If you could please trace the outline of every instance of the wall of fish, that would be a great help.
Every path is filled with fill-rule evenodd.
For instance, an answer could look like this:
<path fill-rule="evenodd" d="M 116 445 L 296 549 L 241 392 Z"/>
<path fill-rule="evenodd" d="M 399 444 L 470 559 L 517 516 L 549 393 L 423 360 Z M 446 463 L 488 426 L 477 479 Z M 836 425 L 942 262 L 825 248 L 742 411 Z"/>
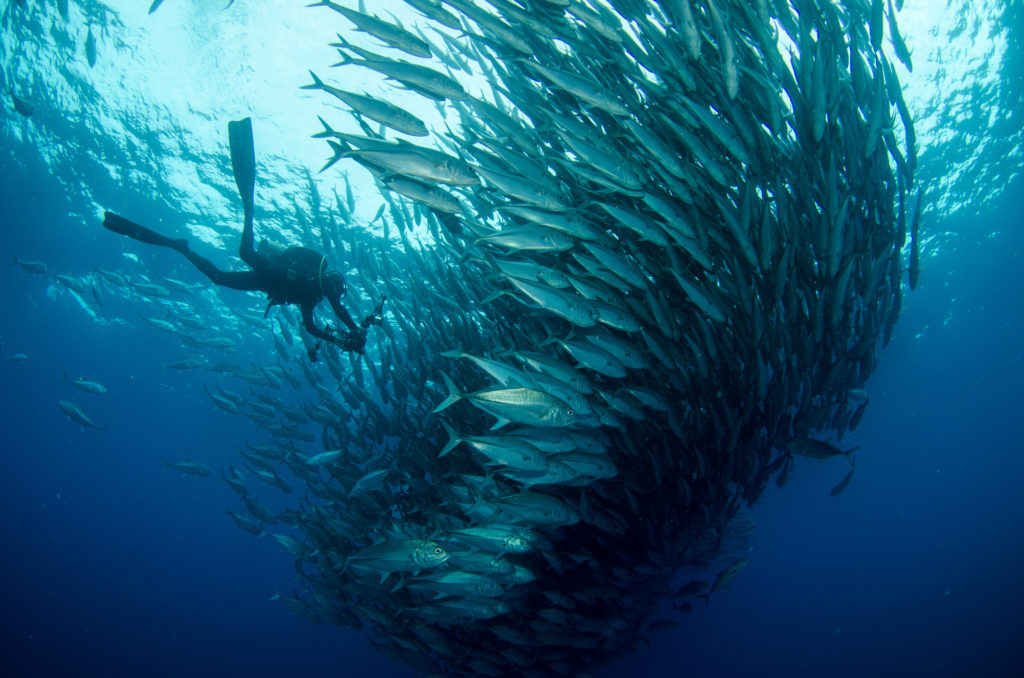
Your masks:
<path fill-rule="evenodd" d="M 917 283 L 916 215 L 908 219 L 916 160 L 913 128 L 887 48 L 911 68 L 890 0 L 587 0 L 406 0 L 424 19 L 415 29 L 332 2 L 316 3 L 339 30 L 338 69 L 316 66 L 311 87 L 337 99 L 364 133 L 350 134 L 320 109 L 330 173 L 356 162 L 375 176 L 383 205 L 384 237 L 346 226 L 353 198 L 323 205 L 311 184 L 312 218 L 301 217 L 306 238 L 348 265 L 352 298 L 388 297 L 383 325 L 373 328 L 368 359 L 324 351 L 333 382 L 289 350 L 297 326 L 280 321 L 277 346 L 283 360 L 295 360 L 316 393 L 299 411 L 210 392 L 219 407 L 246 412 L 277 440 L 246 451 L 247 473 L 233 468 L 225 474 L 246 510 L 231 514 L 242 530 L 272 535 L 293 558 L 305 590 L 283 598 L 296 612 L 316 621 L 365 629 L 375 646 L 430 676 L 577 676 L 609 654 L 634 649 L 664 600 L 720 590 L 742 570 L 747 558 L 736 557 L 713 584 L 677 588 L 677 572 L 710 567 L 750 530 L 737 512 L 755 501 L 771 480 L 782 486 L 796 456 L 849 459 L 849 472 L 832 491 L 838 495 L 852 479 L 853 453 L 835 446 L 861 420 L 868 402 L 864 386 L 899 316 L 906 248 L 911 288 Z M 444 123 L 439 127 L 384 99 L 343 89 L 347 70 L 369 69 L 435 103 Z M 247 480 L 255 476 L 290 492 L 284 469 L 300 483 L 305 499 L 281 514 L 266 509 Z M 348 38 L 355 29 L 382 46 L 370 51 Z M 277 367 L 262 376 L 275 389 L 289 372 Z M 470 94 L 461 83 L 471 76 L 486 83 L 481 94 Z M 316 430 L 323 452 L 302 450 Z M 425 227 L 435 236 L 425 244 L 413 234 Z"/>

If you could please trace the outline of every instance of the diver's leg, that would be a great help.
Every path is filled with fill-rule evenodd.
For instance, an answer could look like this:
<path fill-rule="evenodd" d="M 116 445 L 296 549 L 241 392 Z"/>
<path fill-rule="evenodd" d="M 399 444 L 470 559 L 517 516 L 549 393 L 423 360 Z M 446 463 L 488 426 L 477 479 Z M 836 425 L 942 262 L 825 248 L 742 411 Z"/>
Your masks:
<path fill-rule="evenodd" d="M 255 163 L 251 119 L 246 118 L 241 120 L 229 122 L 229 142 L 233 171 L 236 183 L 243 205 L 244 217 L 242 237 L 239 252 L 241 259 L 254 268 L 259 268 L 254 245 L 253 221 L 254 207 Z"/>
<path fill-rule="evenodd" d="M 247 270 L 248 271 L 219 272 L 219 281 L 215 284 L 232 289 L 246 291 L 264 291 L 264 285 L 262 277 L 257 271 Z"/>
<path fill-rule="evenodd" d="M 189 252 L 186 239 L 173 239 L 162 235 L 111 212 L 105 212 L 103 226 L 109 230 L 132 238 L 138 241 L 159 246 L 172 248 L 184 253 Z"/>
<path fill-rule="evenodd" d="M 141 242 L 175 249 L 188 259 L 196 268 L 217 285 L 239 290 L 260 290 L 262 285 L 261 277 L 255 270 L 234 272 L 221 271 L 212 262 L 189 249 L 186 239 L 171 239 L 113 213 L 106 212 L 103 224 L 107 229 L 130 237 Z"/>
<path fill-rule="evenodd" d="M 261 290 L 261 278 L 254 270 L 232 272 L 219 270 L 212 262 L 190 250 L 181 252 L 195 267 L 216 285 L 238 290 Z"/>
<path fill-rule="evenodd" d="M 247 212 L 244 218 L 244 222 L 239 251 L 239 257 L 250 266 L 256 268 L 260 267 L 259 258 L 254 247 L 253 216 L 251 212 Z"/>

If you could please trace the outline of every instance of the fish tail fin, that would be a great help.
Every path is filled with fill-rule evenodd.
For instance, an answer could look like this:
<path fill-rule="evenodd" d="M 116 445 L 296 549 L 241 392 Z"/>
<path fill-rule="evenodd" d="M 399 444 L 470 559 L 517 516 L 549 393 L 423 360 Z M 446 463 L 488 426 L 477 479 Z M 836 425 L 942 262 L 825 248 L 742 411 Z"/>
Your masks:
<path fill-rule="evenodd" d="M 334 154 L 319 171 L 321 173 L 325 171 L 336 163 L 342 158 L 346 151 L 344 147 L 336 142 L 328 140 L 328 143 L 334 151 Z"/>
<path fill-rule="evenodd" d="M 19 263 L 18 259 L 16 255 L 12 255 L 12 259 L 10 263 L 12 266 L 18 263 Z"/>
<path fill-rule="evenodd" d="M 348 54 L 343 51 L 345 49 L 352 49 L 352 46 L 339 34 L 337 35 L 339 42 L 333 42 L 328 44 L 337 49 L 341 60 L 331 65 L 333 67 L 344 66 L 349 64 L 356 63 L 356 60 Z"/>
<path fill-rule="evenodd" d="M 468 509 L 464 509 L 463 511 L 465 515 L 470 516 L 485 502 L 485 498 L 483 493 L 475 489 L 476 497 L 472 505 Z M 471 492 L 475 491 L 471 489 Z"/>
<path fill-rule="evenodd" d="M 437 413 L 447 408 L 463 397 L 462 394 L 448 375 L 442 371 L 441 373 L 449 394 L 439 405 L 432 410 L 432 413 Z"/>
<path fill-rule="evenodd" d="M 336 37 L 338 38 L 338 42 L 329 43 L 330 46 L 335 47 L 339 49 L 350 48 L 351 46 L 349 42 L 339 33 L 336 33 Z M 351 58 L 344 54 L 342 54 L 343 59 L 350 60 Z"/>
<path fill-rule="evenodd" d="M 317 116 L 324 128 L 324 131 L 316 133 L 311 136 L 314 138 L 324 138 L 335 137 L 337 133 L 321 116 Z"/>
<path fill-rule="evenodd" d="M 456 432 L 446 421 L 442 419 L 441 422 L 445 430 L 449 436 L 449 440 L 441 451 L 438 456 L 443 457 L 461 442 L 461 439 Z"/>
<path fill-rule="evenodd" d="M 697 597 L 702 598 L 705 600 L 705 605 L 709 607 L 710 593 L 705 593 L 703 594 L 698 594 Z"/>
<path fill-rule="evenodd" d="M 280 599 L 280 594 L 278 589 L 275 585 L 274 590 L 274 594 L 267 600 L 276 600 Z"/>
<path fill-rule="evenodd" d="M 323 89 L 324 84 L 313 71 L 310 70 L 309 73 L 313 79 L 313 84 L 300 86 L 301 89 Z"/>
<path fill-rule="evenodd" d="M 62 370 L 62 383 L 72 382 L 68 376 L 65 371 Z"/>
<path fill-rule="evenodd" d="M 508 290 L 497 290 L 480 301 L 481 305 L 489 303 L 501 297 L 509 294 Z"/>
<path fill-rule="evenodd" d="M 497 416 L 497 419 L 490 429 L 493 431 L 503 427 L 512 421 L 502 416 Z"/>
<path fill-rule="evenodd" d="M 551 331 L 551 329 L 542 320 L 541 323 L 544 328 L 546 335 L 545 339 L 540 342 L 538 346 L 543 347 L 552 343 L 556 343 L 563 340 L 559 339 L 557 335 Z M 575 328 L 571 328 L 569 334 L 569 335 L 565 337 L 564 341 L 569 341 L 573 339 L 575 335 Z"/>
<path fill-rule="evenodd" d="M 465 262 L 473 256 L 473 252 L 476 246 L 482 238 L 478 238 L 470 243 L 461 254 L 459 258 L 457 263 L 460 265 L 464 264 Z"/>
<path fill-rule="evenodd" d="M 466 260 L 483 265 L 487 265 L 494 269 L 487 274 L 488 279 L 494 279 L 503 275 L 494 260 L 493 256 L 487 253 L 475 253 L 467 256 Z"/>

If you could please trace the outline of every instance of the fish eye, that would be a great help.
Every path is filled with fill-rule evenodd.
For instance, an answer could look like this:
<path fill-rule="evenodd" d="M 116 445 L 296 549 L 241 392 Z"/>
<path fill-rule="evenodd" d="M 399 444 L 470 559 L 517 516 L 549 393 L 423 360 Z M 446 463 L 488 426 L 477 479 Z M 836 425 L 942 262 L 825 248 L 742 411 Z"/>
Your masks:
<path fill-rule="evenodd" d="M 575 414 L 573 409 L 571 408 L 570 407 L 567 411 L 567 412 L 569 416 L 573 416 Z"/>
<path fill-rule="evenodd" d="M 444 553 L 442 549 L 439 547 L 435 547 L 434 552 L 435 555 L 438 556 L 442 555 Z"/>

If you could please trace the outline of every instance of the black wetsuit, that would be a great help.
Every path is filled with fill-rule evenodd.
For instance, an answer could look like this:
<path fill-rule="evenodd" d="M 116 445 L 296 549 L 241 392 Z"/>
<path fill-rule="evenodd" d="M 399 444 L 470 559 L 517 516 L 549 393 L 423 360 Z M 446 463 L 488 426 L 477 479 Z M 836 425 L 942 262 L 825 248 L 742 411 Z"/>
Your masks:
<path fill-rule="evenodd" d="M 362 352 L 367 323 L 379 318 L 379 309 L 363 323 L 363 327 L 357 326 L 340 302 L 346 287 L 341 273 L 326 270 L 326 258 L 316 251 L 302 247 L 293 247 L 263 255 L 254 248 L 253 218 L 253 193 L 255 181 L 255 161 L 250 118 L 245 118 L 228 124 L 233 173 L 243 205 L 244 223 L 239 253 L 243 261 L 252 268 L 247 271 L 222 271 L 207 259 L 192 251 L 185 239 L 171 239 L 110 212 L 105 213 L 103 225 L 108 229 L 139 241 L 177 250 L 216 285 L 239 290 L 264 291 L 271 304 L 297 304 L 300 308 L 304 326 L 308 333 L 319 339 L 333 342 L 348 350 Z M 328 299 L 336 316 L 349 329 L 348 336 L 341 336 L 331 328 L 319 329 L 313 319 L 314 308 L 324 297 Z M 311 357 L 315 357 L 315 350 L 311 350 Z"/>
<path fill-rule="evenodd" d="M 326 296 L 339 320 L 348 328 L 351 338 L 365 336 L 365 331 L 358 327 L 340 301 L 345 289 L 340 273 L 326 270 L 326 257 L 312 249 L 301 247 L 292 247 L 266 255 L 257 252 L 254 246 L 252 214 L 246 213 L 239 253 L 240 257 L 252 268 L 245 271 L 224 271 L 217 268 L 211 261 L 191 250 L 185 239 L 172 239 L 129 221 L 113 213 L 107 212 L 103 225 L 110 230 L 126 235 L 140 241 L 177 250 L 216 285 L 241 290 L 266 292 L 270 305 L 283 304 L 294 304 L 299 306 L 305 328 L 312 336 L 361 351 L 362 341 L 346 342 L 331 329 L 323 330 L 316 326 L 313 317 L 314 307 Z M 325 274 L 332 278 L 331 295 L 324 287 Z"/>

